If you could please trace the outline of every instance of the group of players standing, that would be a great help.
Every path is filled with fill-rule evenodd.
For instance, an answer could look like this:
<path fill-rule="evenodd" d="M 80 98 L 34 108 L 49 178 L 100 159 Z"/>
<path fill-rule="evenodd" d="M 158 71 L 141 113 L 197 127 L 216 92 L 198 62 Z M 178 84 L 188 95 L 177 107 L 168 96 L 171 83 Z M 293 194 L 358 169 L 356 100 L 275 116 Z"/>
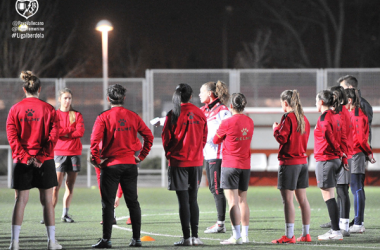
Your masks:
<path fill-rule="evenodd" d="M 199 95 L 201 102 L 205 104 L 201 109 L 190 103 L 193 91 L 189 85 L 182 83 L 177 86 L 173 96 L 174 107 L 166 116 L 162 134 L 163 147 L 169 163 L 168 174 L 168 189 L 176 191 L 183 237 L 175 246 L 204 245 L 198 235 L 199 213 L 197 195 L 202 176 L 203 163 L 205 159 L 209 188 L 214 197 L 217 213 L 217 223 L 205 229 L 205 233 L 226 233 L 225 218 L 227 199 L 233 235 L 220 244 L 237 244 L 248 243 L 249 212 L 247 193 L 250 175 L 250 146 L 254 128 L 253 121 L 242 113 L 247 103 L 245 96 L 239 92 L 229 96 L 226 84 L 220 81 L 203 83 Z M 57 111 L 50 105 L 38 99 L 41 88 L 40 80 L 30 72 L 22 72 L 23 88 L 27 98 L 11 107 L 7 121 L 7 134 L 15 164 L 12 185 L 16 192 L 16 200 L 12 220 L 11 249 L 19 249 L 19 235 L 30 188 L 39 187 L 41 203 L 44 209 L 44 219 L 48 235 L 48 249 L 62 249 L 55 239 L 54 208 L 63 176 L 62 172 L 68 172 L 62 221 L 69 222 L 74 221 L 67 213 L 77 172 L 80 168 L 81 143 L 79 138 L 84 134 L 83 117 L 71 108 L 72 92 L 67 89 L 60 93 L 61 108 Z M 326 234 L 318 236 L 318 240 L 341 239 L 350 232 L 364 232 L 364 172 L 366 157 L 374 163 L 371 149 L 368 143 L 369 129 L 368 112 L 362 108 L 359 93 L 352 77 L 347 77 L 340 81 L 340 86 L 318 93 L 315 104 L 321 114 L 314 132 L 317 182 L 328 208 L 332 229 Z M 148 155 L 153 143 L 153 134 L 137 114 L 122 107 L 127 89 L 117 84 L 108 88 L 107 99 L 112 107 L 97 116 L 91 135 L 91 163 L 100 170 L 99 184 L 102 198 L 103 220 L 103 237 L 92 248 L 112 248 L 111 238 L 116 194 L 119 183 L 130 212 L 133 235 L 129 247 L 140 247 L 141 211 L 137 196 L 138 164 Z M 308 186 L 308 171 L 306 149 L 310 131 L 310 125 L 303 112 L 298 92 L 294 90 L 285 90 L 280 97 L 284 113 L 280 123 L 273 124 L 274 137 L 280 143 L 278 185 L 283 199 L 286 227 L 285 235 L 271 243 L 295 243 L 293 194 L 295 194 L 302 211 L 302 235 L 296 241 L 309 242 L 310 209 L 305 190 Z M 355 204 L 355 218 L 353 227 L 348 228 L 349 204 L 348 187 L 350 180 Z M 137 134 L 143 136 L 144 142 L 141 148 Z M 333 196 L 337 186 L 338 204 Z M 68 165 L 71 169 L 66 171 L 60 167 Z M 229 109 L 225 106 L 230 100 Z M 57 174 L 53 166 L 57 166 Z"/>

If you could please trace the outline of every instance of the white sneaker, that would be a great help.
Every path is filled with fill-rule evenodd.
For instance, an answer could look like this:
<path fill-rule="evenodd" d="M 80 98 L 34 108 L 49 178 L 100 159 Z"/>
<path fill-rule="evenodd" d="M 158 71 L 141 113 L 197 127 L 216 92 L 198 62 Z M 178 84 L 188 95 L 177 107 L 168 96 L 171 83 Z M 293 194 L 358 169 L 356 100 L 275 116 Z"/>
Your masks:
<path fill-rule="evenodd" d="M 181 240 L 177 242 L 174 243 L 174 246 L 192 246 L 192 237 L 190 237 L 187 239 L 181 238 Z"/>
<path fill-rule="evenodd" d="M 192 237 L 192 245 L 198 246 L 199 245 L 204 245 L 204 244 L 200 239 L 196 237 Z"/>
<path fill-rule="evenodd" d="M 350 227 L 350 230 L 349 228 L 350 233 L 363 233 L 365 232 L 365 228 L 364 225 L 354 225 Z"/>
<path fill-rule="evenodd" d="M 62 247 L 60 244 L 59 245 L 57 241 L 53 242 L 52 241 L 48 241 L 48 250 L 62 249 Z"/>
<path fill-rule="evenodd" d="M 240 239 L 235 239 L 232 235 L 229 239 L 219 242 L 224 245 L 237 245 L 237 244 L 239 245 L 243 243 L 242 241 L 242 237 L 238 238 Z"/>
<path fill-rule="evenodd" d="M 248 236 L 241 235 L 243 236 L 241 236 L 242 240 L 242 243 L 249 243 L 249 239 Z"/>
<path fill-rule="evenodd" d="M 318 240 L 343 240 L 343 236 L 341 232 L 340 233 L 340 229 L 339 231 L 334 231 L 337 233 L 333 233 L 333 231 L 331 228 L 327 233 L 318 236 Z"/>
<path fill-rule="evenodd" d="M 205 233 L 225 233 L 226 231 L 226 229 L 225 224 L 220 225 L 216 223 L 212 226 L 207 228 L 204 232 Z"/>
<path fill-rule="evenodd" d="M 12 240 L 9 248 L 11 250 L 19 250 L 19 242 L 15 240 Z"/>

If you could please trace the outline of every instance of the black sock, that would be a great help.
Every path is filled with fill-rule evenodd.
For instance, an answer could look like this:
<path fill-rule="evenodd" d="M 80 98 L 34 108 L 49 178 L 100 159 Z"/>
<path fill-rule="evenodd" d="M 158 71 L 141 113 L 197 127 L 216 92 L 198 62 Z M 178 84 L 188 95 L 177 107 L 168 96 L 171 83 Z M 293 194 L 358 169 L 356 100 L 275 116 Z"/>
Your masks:
<path fill-rule="evenodd" d="M 339 213 L 337 204 L 335 198 L 331 198 L 325 202 L 327 206 L 331 222 L 332 229 L 335 231 L 337 231 L 340 229 L 339 226 Z"/>
<path fill-rule="evenodd" d="M 188 239 L 190 236 L 190 211 L 189 198 L 189 194 L 187 190 L 183 191 L 176 191 L 177 196 L 179 205 L 179 213 L 183 235 L 184 239 Z"/>

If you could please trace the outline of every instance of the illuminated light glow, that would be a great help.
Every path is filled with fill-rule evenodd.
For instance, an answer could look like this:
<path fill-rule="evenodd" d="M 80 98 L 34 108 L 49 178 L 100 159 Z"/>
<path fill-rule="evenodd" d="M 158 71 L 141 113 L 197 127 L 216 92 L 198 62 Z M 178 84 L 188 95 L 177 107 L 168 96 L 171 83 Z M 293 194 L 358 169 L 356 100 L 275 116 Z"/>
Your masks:
<path fill-rule="evenodd" d="M 98 22 L 96 26 L 96 30 L 103 32 L 107 32 L 113 30 L 113 26 L 112 26 L 111 22 L 110 22 L 107 20 L 102 20 Z"/>

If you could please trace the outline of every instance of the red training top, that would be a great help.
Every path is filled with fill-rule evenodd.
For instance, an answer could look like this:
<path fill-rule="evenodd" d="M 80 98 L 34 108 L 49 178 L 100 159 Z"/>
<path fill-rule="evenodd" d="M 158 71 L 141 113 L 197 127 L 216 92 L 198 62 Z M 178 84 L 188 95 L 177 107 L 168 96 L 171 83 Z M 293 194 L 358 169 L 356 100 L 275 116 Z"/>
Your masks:
<path fill-rule="evenodd" d="M 251 155 L 250 150 L 250 146 L 254 129 L 254 124 L 251 118 L 243 114 L 236 114 L 231 117 L 223 120 L 213 139 L 214 144 L 218 144 L 224 141 L 222 163 L 222 167 L 234 168 L 241 169 L 250 169 L 250 159 Z"/>
<path fill-rule="evenodd" d="M 368 142 L 369 136 L 369 127 L 368 118 L 363 112 L 361 109 L 357 107 L 350 111 L 350 116 L 353 127 L 352 131 L 353 139 L 353 154 L 356 154 L 362 152 L 366 155 L 371 155 L 372 151 L 370 146 Z"/>
<path fill-rule="evenodd" d="M 136 164 L 134 156 L 136 149 L 137 132 L 143 137 L 144 141 L 143 148 L 138 156 L 142 161 L 147 156 L 153 143 L 154 138 L 151 131 L 140 117 L 134 112 L 122 107 L 114 107 L 101 113 L 96 119 L 91 136 L 91 148 L 92 160 L 99 164 L 101 162 L 100 158 L 104 159 L 108 158 L 103 164 L 103 166 L 110 166 L 120 164 Z M 99 151 L 99 145 L 102 140 L 102 152 Z"/>
<path fill-rule="evenodd" d="M 342 111 L 343 116 L 345 121 L 346 132 L 347 142 L 347 148 L 348 152 L 347 157 L 349 159 L 351 159 L 354 153 L 353 152 L 353 140 L 352 129 L 352 125 L 350 117 L 350 113 L 345 106 L 343 106 Z"/>
<path fill-rule="evenodd" d="M 56 145 L 54 149 L 54 154 L 61 156 L 67 156 L 82 155 L 82 144 L 80 138 L 83 137 L 85 131 L 83 118 L 80 112 L 75 111 L 71 111 L 64 112 L 60 110 L 56 111 L 58 117 L 60 121 L 59 138 Z M 71 125 L 70 122 L 69 114 L 71 112 L 75 112 L 75 120 Z"/>
<path fill-rule="evenodd" d="M 281 119 L 280 126 L 276 127 L 273 134 L 276 140 L 280 144 L 279 148 L 278 159 L 281 165 L 292 165 L 307 164 L 307 159 L 306 151 L 310 132 L 310 125 L 308 119 L 304 115 L 305 129 L 304 135 L 297 131 L 298 122 L 296 116 L 293 111 L 284 114 Z"/>
<path fill-rule="evenodd" d="M 343 107 L 341 106 L 336 110 L 334 110 L 333 115 L 333 120 L 335 121 L 338 130 L 341 130 L 341 137 L 336 138 L 338 142 L 340 145 L 342 151 L 347 157 L 349 153 L 347 135 L 347 131 L 346 118 L 343 112 L 342 113 Z"/>
<path fill-rule="evenodd" d="M 167 114 L 162 133 L 162 141 L 166 157 L 169 161 L 169 166 L 176 167 L 194 167 L 203 165 L 203 149 L 206 143 L 208 130 L 206 118 L 202 111 L 197 107 L 190 103 L 183 103 L 181 106 L 181 112 L 175 125 L 171 123 L 172 110 Z"/>
<path fill-rule="evenodd" d="M 317 161 L 324 161 L 336 159 L 342 157 L 343 153 L 340 143 L 342 135 L 342 131 L 340 127 L 334 117 L 334 111 L 329 109 L 324 112 L 319 118 L 316 126 L 314 132 L 314 156 Z M 347 159 L 348 158 L 342 158 Z"/>
<path fill-rule="evenodd" d="M 33 156 L 37 158 L 42 164 L 45 160 L 54 159 L 53 149 L 58 139 L 59 128 L 59 124 L 54 107 L 51 105 L 35 97 L 31 97 L 24 99 L 12 107 L 9 112 L 6 124 L 7 137 L 12 150 L 12 157 L 15 163 L 21 163 L 26 164 L 29 159 Z"/>

